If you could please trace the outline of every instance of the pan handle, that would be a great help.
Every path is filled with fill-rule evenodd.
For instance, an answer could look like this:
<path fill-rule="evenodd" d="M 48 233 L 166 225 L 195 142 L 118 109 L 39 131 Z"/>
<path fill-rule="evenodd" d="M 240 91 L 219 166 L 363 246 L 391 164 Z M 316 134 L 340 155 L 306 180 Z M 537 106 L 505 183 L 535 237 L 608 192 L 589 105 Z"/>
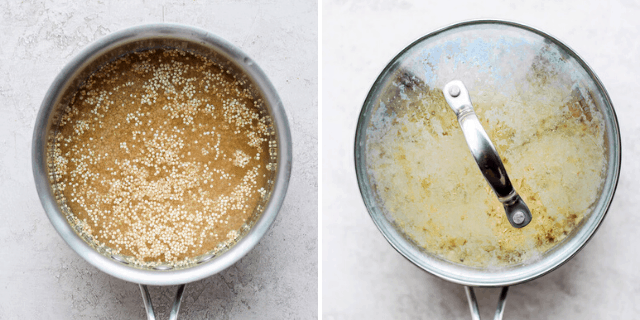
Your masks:
<path fill-rule="evenodd" d="M 148 290 L 147 285 L 139 284 L 148 320 L 156 320 L 150 295 Z M 170 314 L 169 319 L 172 320 L 177 320 L 178 313 L 180 308 L 182 298 L 185 287 L 185 284 L 181 284 L 178 288 Z"/>
<path fill-rule="evenodd" d="M 463 83 L 458 80 L 454 80 L 445 85 L 443 92 L 445 99 L 456 115 L 466 141 L 469 148 L 481 172 L 496 194 L 498 199 L 503 205 L 508 220 L 513 227 L 517 228 L 521 228 L 527 225 L 532 219 L 531 213 L 527 205 L 516 191 L 510 181 L 503 163 L 498 153 L 479 120 L 472 105 L 469 93 Z"/>
<path fill-rule="evenodd" d="M 473 288 L 469 286 L 465 286 L 466 295 L 468 301 L 471 314 L 473 320 L 481 320 L 480 316 L 476 297 Z M 502 320 L 509 286 L 504 286 L 502 289 L 494 317 L 494 320 Z"/>

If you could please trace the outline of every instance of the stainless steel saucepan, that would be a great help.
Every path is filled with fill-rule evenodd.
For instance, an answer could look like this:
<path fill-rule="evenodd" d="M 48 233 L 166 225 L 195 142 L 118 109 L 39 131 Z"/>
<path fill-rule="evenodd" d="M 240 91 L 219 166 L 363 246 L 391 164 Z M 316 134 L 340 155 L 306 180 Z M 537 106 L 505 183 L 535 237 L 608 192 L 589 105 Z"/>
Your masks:
<path fill-rule="evenodd" d="M 614 195 L 620 171 L 621 155 L 619 127 L 612 104 L 604 87 L 596 75 L 583 60 L 568 47 L 553 37 L 536 29 L 516 23 L 490 20 L 459 23 L 434 32 L 419 39 L 400 52 L 383 70 L 373 85 L 361 110 L 355 137 L 355 161 L 357 177 L 362 197 L 370 215 L 377 227 L 391 245 L 403 256 L 422 269 L 445 280 L 465 286 L 473 319 L 479 319 L 476 299 L 472 287 L 503 287 L 495 318 L 502 318 L 508 286 L 524 283 L 548 273 L 560 266 L 576 254 L 594 234 L 608 210 Z M 593 205 L 582 213 L 584 217 L 563 240 L 535 258 L 497 268 L 471 266 L 449 260 L 429 252 L 415 242 L 397 222 L 379 193 L 376 178 L 370 172 L 369 142 L 388 134 L 388 129 L 396 120 L 396 111 L 390 101 L 394 99 L 416 99 L 403 102 L 404 108 L 411 108 L 424 103 L 424 96 L 414 92 L 415 86 L 438 91 L 446 101 L 438 112 L 454 112 L 472 155 L 484 177 L 504 206 L 506 216 L 512 227 L 523 228 L 536 217 L 536 212 L 529 212 L 526 202 L 521 199 L 510 181 L 516 178 L 506 171 L 500 157 L 474 111 L 473 104 L 482 98 L 468 92 L 497 94 L 507 99 L 526 94 L 530 102 L 543 103 L 549 100 L 548 93 L 552 90 L 568 102 L 575 100 L 593 112 L 590 116 L 602 118 L 604 165 L 600 179 L 601 183 Z M 444 164 L 436 162 L 422 165 L 437 167 Z M 414 90 L 413 98 L 406 96 L 406 90 Z M 518 116 L 527 117 L 527 112 L 536 113 L 534 108 Z M 507 102 L 497 108 L 510 108 Z M 402 136 L 402 130 L 398 130 L 394 135 Z M 536 84 L 541 90 L 534 88 L 529 82 Z M 424 237 L 447 236 L 431 234 Z M 400 165 L 389 161 L 388 166 Z"/>
<path fill-rule="evenodd" d="M 281 101 L 269 79 L 253 60 L 240 50 L 224 40 L 206 31 L 191 27 L 173 24 L 154 24 L 134 27 L 111 34 L 91 44 L 68 63 L 55 79 L 45 96 L 36 120 L 33 137 L 32 164 L 35 182 L 41 202 L 53 226 L 73 250 L 89 263 L 104 272 L 121 279 L 140 284 L 148 319 L 156 319 L 146 285 L 180 285 L 171 313 L 171 319 L 176 319 L 185 284 L 211 276 L 234 264 L 251 250 L 265 234 L 274 221 L 285 197 L 291 171 L 292 155 L 291 137 L 287 118 Z M 277 146 L 277 165 L 270 197 L 251 228 L 240 240 L 225 251 L 201 256 L 195 265 L 180 269 L 168 267 L 142 268 L 132 266 L 125 257 L 103 254 L 77 234 L 66 218 L 70 213 L 60 209 L 48 178 L 51 173 L 47 163 L 47 149 L 56 131 L 59 117 L 72 95 L 83 81 L 100 66 L 130 52 L 161 47 L 178 48 L 200 54 L 220 63 L 250 81 L 257 90 L 257 94 L 263 100 L 273 121 Z"/>

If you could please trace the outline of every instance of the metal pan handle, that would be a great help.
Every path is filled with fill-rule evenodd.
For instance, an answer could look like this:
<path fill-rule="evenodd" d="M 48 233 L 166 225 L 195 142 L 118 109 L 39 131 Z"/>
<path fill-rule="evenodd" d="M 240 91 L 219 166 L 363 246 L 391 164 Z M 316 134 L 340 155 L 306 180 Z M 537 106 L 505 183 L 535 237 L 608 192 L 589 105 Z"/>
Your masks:
<path fill-rule="evenodd" d="M 156 320 L 150 295 L 148 290 L 147 285 L 139 284 L 148 320 Z M 182 283 L 178 288 L 170 314 L 169 319 L 172 320 L 177 320 L 178 313 L 180 308 L 182 298 L 184 290 L 186 285 Z"/>
<path fill-rule="evenodd" d="M 483 128 L 476 115 L 473 108 L 468 91 L 462 82 L 458 80 L 454 80 L 444 86 L 443 93 L 447 102 L 456 115 L 468 146 L 481 172 L 486 180 L 493 189 L 499 201 L 503 204 L 507 218 L 511 225 L 516 228 L 521 228 L 527 225 L 532 219 L 531 212 L 525 203 L 513 187 L 507 174 L 506 170 L 496 149 Z"/>
<path fill-rule="evenodd" d="M 465 289 L 470 310 L 471 314 L 473 320 L 481 320 L 480 316 L 476 297 L 473 288 L 469 286 L 465 286 Z M 504 286 L 502 289 L 496 310 L 494 317 L 494 320 L 502 320 L 509 286 Z"/>

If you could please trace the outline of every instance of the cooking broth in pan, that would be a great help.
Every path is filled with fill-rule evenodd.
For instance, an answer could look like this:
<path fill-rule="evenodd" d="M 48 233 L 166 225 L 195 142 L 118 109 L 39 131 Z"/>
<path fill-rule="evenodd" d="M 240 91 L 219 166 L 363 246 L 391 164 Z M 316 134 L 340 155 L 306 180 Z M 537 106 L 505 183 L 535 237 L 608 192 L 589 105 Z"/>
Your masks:
<path fill-rule="evenodd" d="M 271 181 L 276 168 L 277 147 L 271 118 L 250 83 L 214 61 L 194 53 L 175 49 L 155 49 L 131 53 L 103 66 L 80 87 L 63 114 L 49 156 L 52 184 L 62 208 L 72 213 L 67 218 L 91 245 L 108 249 L 108 253 L 122 255 L 141 265 L 164 263 L 183 265 L 193 263 L 195 257 L 232 245 L 249 229 L 269 197 Z"/>

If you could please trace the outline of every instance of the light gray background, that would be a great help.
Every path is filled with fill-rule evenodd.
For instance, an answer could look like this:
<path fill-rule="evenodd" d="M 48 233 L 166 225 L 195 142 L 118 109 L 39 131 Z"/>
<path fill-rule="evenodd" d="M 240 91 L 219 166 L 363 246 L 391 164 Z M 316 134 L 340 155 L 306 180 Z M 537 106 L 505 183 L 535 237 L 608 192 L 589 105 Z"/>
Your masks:
<path fill-rule="evenodd" d="M 361 1 L 323 0 L 322 53 L 323 98 L 322 123 L 323 236 L 322 240 L 323 270 L 323 319 L 470 319 L 463 287 L 439 279 L 414 266 L 394 251 L 375 227 L 366 210 L 358 190 L 353 162 L 353 140 L 359 112 L 367 92 L 382 69 L 399 51 L 416 39 L 439 28 L 464 20 L 484 18 L 506 19 L 536 27 L 558 38 L 577 52 L 595 71 L 608 90 L 618 115 L 622 138 L 622 169 L 617 193 L 610 210 L 597 233 L 580 253 L 561 268 L 537 280 L 510 288 L 504 319 L 636 319 L 640 311 L 640 212 L 640 196 L 640 129 L 638 97 L 640 89 L 640 4 L 636 1 L 403 1 L 377 0 Z M 495 289 L 476 290 L 484 319 L 492 319 L 499 292 Z"/>
<path fill-rule="evenodd" d="M 46 90 L 62 67 L 87 44 L 109 33 L 138 24 L 158 22 L 175 22 L 200 27 L 224 38 L 244 51 L 260 65 L 274 85 L 284 103 L 292 129 L 294 162 L 289 190 L 281 212 L 270 230 L 254 250 L 236 264 L 218 275 L 187 285 L 180 315 L 181 319 L 313 319 L 318 318 L 317 295 L 317 228 L 318 224 L 317 207 L 317 88 L 318 14 L 316 1 L 277 0 L 269 1 L 208 1 L 204 0 L 164 1 L 24 1 L 0 0 L 0 217 L 0 319 L 144 319 L 144 310 L 138 286 L 109 276 L 92 267 L 73 252 L 51 226 L 40 204 L 33 182 L 30 157 L 34 120 Z M 160 319 L 168 319 L 168 307 L 175 293 L 175 287 L 151 287 L 151 293 Z"/>

